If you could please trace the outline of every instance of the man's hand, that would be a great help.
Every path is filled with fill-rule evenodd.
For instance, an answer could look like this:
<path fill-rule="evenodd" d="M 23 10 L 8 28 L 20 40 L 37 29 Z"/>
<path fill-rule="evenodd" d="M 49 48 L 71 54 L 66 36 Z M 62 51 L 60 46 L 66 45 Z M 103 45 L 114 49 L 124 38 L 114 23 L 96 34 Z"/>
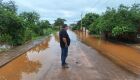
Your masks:
<path fill-rule="evenodd" d="M 66 45 L 65 43 L 65 47 L 68 47 L 67 43 Z"/>
<path fill-rule="evenodd" d="M 67 43 L 67 39 L 65 38 L 63 38 L 64 44 L 65 42 L 65 47 L 68 47 Z"/>

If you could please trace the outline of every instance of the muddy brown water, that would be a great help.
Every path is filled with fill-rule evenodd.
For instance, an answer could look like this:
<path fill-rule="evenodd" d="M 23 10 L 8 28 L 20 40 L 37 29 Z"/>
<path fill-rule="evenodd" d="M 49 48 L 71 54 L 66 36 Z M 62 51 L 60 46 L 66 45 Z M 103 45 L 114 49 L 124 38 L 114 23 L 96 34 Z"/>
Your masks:
<path fill-rule="evenodd" d="M 59 44 L 59 39 L 58 35 L 52 35 L 50 38 L 43 42 L 41 44 L 30 50 L 1 68 L 0 69 L 0 80 L 140 80 L 139 75 L 136 75 L 121 68 L 112 62 L 112 61 L 105 57 L 100 54 L 104 54 L 94 50 L 96 49 L 94 48 L 103 50 L 103 52 L 107 54 L 106 55 L 111 54 L 116 57 L 114 62 L 115 61 L 119 60 L 117 58 L 122 58 L 123 56 L 123 60 L 128 61 L 129 59 L 129 61 L 133 60 L 134 62 L 137 61 L 138 63 L 136 64 L 139 64 L 139 59 L 137 59 L 139 56 L 139 51 L 134 49 L 127 46 L 114 44 L 109 42 L 103 41 L 89 35 L 84 36 L 83 33 L 77 33 L 77 37 L 74 32 L 70 31 L 68 31 L 72 41 L 69 50 L 69 56 L 67 60 L 69 64 L 70 68 L 68 69 L 62 69 L 61 66 L 60 57 L 61 51 Z M 122 53 L 124 52 L 128 52 L 128 54 L 134 53 L 135 56 L 126 56 L 127 53 Z M 84 44 L 80 42 L 84 42 L 86 44 Z M 88 45 L 92 47 L 90 47 L 86 46 Z M 136 70 L 134 67 L 134 71 Z M 116 55 L 113 54 L 118 54 Z"/>
<path fill-rule="evenodd" d="M 52 53 L 51 55 L 50 52 L 51 54 L 53 50 L 53 53 L 56 53 L 55 50 L 49 47 L 56 47 L 54 46 L 59 44 L 57 42 L 56 44 L 54 37 L 52 37 L 49 39 L 45 39 L 47 40 L 41 43 L 43 44 L 41 44 L 36 47 L 25 53 L 21 56 L 11 62 L 5 66 L 1 68 L 0 69 L 0 80 L 39 80 L 40 77 L 38 76 L 43 76 L 41 75 L 45 74 L 46 69 L 49 69 L 52 63 L 50 62 L 54 61 L 51 59 L 55 58 Z M 49 40 L 51 39 L 51 41 Z"/>
<path fill-rule="evenodd" d="M 140 50 L 137 49 L 130 46 L 125 45 L 120 43 L 115 43 L 104 40 L 100 38 L 98 38 L 88 34 L 88 33 L 83 32 L 79 31 L 76 31 L 77 34 L 81 41 L 91 47 L 94 48 L 99 51 L 104 55 L 106 56 L 122 67 L 130 71 L 139 75 L 140 73 Z"/>

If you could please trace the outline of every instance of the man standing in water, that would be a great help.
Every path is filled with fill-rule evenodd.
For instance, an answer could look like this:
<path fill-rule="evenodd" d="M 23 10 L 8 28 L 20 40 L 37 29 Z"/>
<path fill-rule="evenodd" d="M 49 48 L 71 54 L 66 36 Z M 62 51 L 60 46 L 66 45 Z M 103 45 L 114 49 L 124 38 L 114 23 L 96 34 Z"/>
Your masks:
<path fill-rule="evenodd" d="M 68 55 L 68 48 L 70 44 L 70 40 L 69 36 L 67 32 L 68 28 L 68 26 L 66 24 L 62 26 L 62 28 L 59 33 L 60 44 L 61 50 L 61 56 L 62 68 L 69 68 L 67 62 L 66 64 L 66 59 Z"/>

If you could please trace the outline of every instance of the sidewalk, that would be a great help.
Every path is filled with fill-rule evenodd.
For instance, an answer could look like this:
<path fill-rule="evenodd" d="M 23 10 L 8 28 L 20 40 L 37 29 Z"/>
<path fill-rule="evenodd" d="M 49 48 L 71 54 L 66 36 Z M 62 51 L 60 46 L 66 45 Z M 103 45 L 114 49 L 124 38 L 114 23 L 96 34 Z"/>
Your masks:
<path fill-rule="evenodd" d="M 24 53 L 36 46 L 43 42 L 43 41 L 47 39 L 47 37 L 46 37 L 36 40 L 31 41 L 24 44 L 20 46 L 18 46 L 7 51 L 1 52 L 0 53 L 0 67 L 4 66 L 5 65 L 10 62 Z"/>

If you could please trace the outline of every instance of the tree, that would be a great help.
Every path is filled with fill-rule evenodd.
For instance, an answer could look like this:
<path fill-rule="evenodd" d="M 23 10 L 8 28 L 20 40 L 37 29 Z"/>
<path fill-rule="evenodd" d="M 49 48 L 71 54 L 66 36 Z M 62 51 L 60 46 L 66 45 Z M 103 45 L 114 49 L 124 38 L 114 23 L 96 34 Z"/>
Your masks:
<path fill-rule="evenodd" d="M 40 28 L 45 29 L 52 27 L 51 26 L 50 22 L 47 20 L 43 20 L 38 23 L 40 27 Z"/>
<path fill-rule="evenodd" d="M 17 9 L 17 7 L 13 1 L 6 2 L 2 2 L 1 0 L 0 5 L 0 42 L 16 46 L 16 45 L 20 45 L 29 40 L 30 40 L 35 37 L 44 35 L 49 34 L 53 31 L 52 30 L 50 26 L 50 24 L 48 20 L 44 20 L 40 21 L 39 19 L 40 17 L 38 13 L 34 12 L 23 12 L 18 15 L 16 11 Z"/>
<path fill-rule="evenodd" d="M 133 24 L 135 24 L 139 29 L 140 25 L 139 27 L 140 19 L 140 4 L 136 4 L 132 5 L 132 7 L 130 9 L 130 14 L 131 14 L 130 18 L 133 22 Z"/>
<path fill-rule="evenodd" d="M 7 42 L 5 43 L 10 43 L 12 45 L 19 45 L 23 43 L 24 41 L 24 32 L 25 28 L 21 18 L 19 17 L 14 13 L 12 12 L 14 11 L 6 10 L 8 8 L 4 7 L 1 7 L 0 12 L 0 41 Z"/>
<path fill-rule="evenodd" d="M 106 11 L 101 17 L 102 18 L 98 18 L 101 20 L 98 20 L 98 22 L 97 26 L 100 31 L 101 32 L 105 32 L 103 33 L 109 32 L 113 29 L 116 24 L 116 22 L 114 18 L 114 17 L 116 14 L 116 10 L 114 8 L 110 8 L 108 7 Z"/>
<path fill-rule="evenodd" d="M 88 29 L 89 29 L 89 26 L 100 16 L 98 14 L 94 13 L 87 13 L 82 20 L 82 26 L 83 26 Z"/>
<path fill-rule="evenodd" d="M 38 22 L 40 17 L 38 13 L 36 12 L 22 12 L 22 14 L 21 12 L 19 16 L 23 18 L 25 22 L 26 21 L 30 23 L 30 24 L 34 24 Z"/>
<path fill-rule="evenodd" d="M 75 24 L 73 25 L 72 30 L 80 30 L 81 26 L 81 20 L 80 20 Z"/>
<path fill-rule="evenodd" d="M 38 22 L 38 26 L 35 30 L 36 33 L 40 35 L 42 35 L 50 33 L 51 32 L 47 32 L 50 27 L 51 29 L 51 25 L 48 20 L 43 20 Z"/>
<path fill-rule="evenodd" d="M 36 29 L 38 29 L 37 23 L 39 22 L 40 15 L 36 12 L 23 12 L 18 15 L 23 19 L 23 21 L 26 25 L 26 32 L 25 30 L 26 39 L 24 40 L 29 40 L 33 38 L 31 37 L 34 37 L 38 35 Z"/>
<path fill-rule="evenodd" d="M 112 32 L 113 36 L 123 35 L 134 32 L 135 33 L 137 31 L 135 23 L 134 25 L 133 22 L 131 18 L 131 16 L 134 16 L 132 15 L 131 14 L 130 9 L 131 8 L 123 5 L 120 5 L 119 9 L 118 7 L 118 12 L 117 12 L 115 17 L 114 18 L 116 21 L 115 20 L 116 24 L 114 25 L 114 29 L 113 27 Z"/>
<path fill-rule="evenodd" d="M 132 7 L 121 5 L 120 5 L 118 9 L 110 8 L 108 7 L 105 13 L 103 14 L 92 23 L 92 25 L 90 25 L 90 32 L 93 33 L 99 33 L 97 34 L 104 33 L 106 35 L 113 36 L 111 37 L 118 38 L 118 37 L 125 38 L 130 34 L 133 34 L 131 33 L 136 34 L 138 30 L 139 29 L 140 29 L 139 25 L 140 21 L 140 4 L 135 4 L 131 6 Z"/>
<path fill-rule="evenodd" d="M 0 6 L 1 4 L 1 8 L 2 6 L 5 10 L 10 11 L 16 13 L 17 9 L 17 6 L 16 6 L 14 1 L 9 1 L 7 2 L 1 2 Z"/>
<path fill-rule="evenodd" d="M 54 26 L 58 26 L 59 28 L 60 31 L 60 26 L 64 25 L 64 23 L 66 20 L 65 19 L 57 18 L 55 21 Z"/>

